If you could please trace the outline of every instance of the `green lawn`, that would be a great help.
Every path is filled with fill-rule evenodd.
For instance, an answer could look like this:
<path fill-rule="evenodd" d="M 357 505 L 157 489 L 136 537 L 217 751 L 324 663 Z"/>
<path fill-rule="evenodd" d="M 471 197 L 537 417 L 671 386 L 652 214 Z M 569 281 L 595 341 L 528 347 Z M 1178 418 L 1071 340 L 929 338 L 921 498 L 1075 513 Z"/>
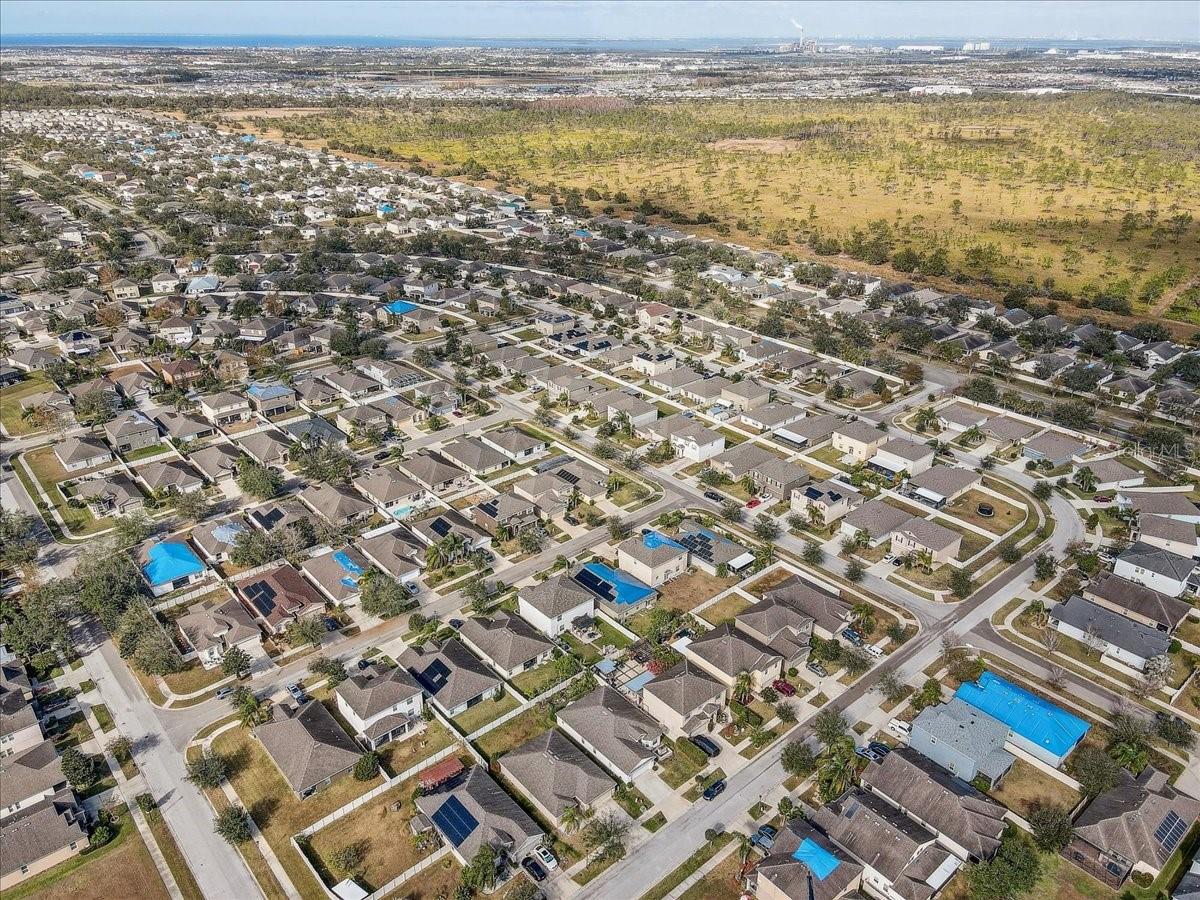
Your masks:
<path fill-rule="evenodd" d="M 542 734 L 554 727 L 555 719 L 547 704 L 539 703 L 488 732 L 475 742 L 476 747 L 485 758 L 491 761 Z"/>
<path fill-rule="evenodd" d="M 121 455 L 126 462 L 132 462 L 165 453 L 170 450 L 170 445 L 163 443 L 153 445 L 130 451 Z"/>
<path fill-rule="evenodd" d="M 692 779 L 705 767 L 706 762 L 701 762 L 688 753 L 679 749 L 680 741 L 675 743 L 675 751 L 672 756 L 660 765 L 658 775 L 671 787 L 676 789 Z"/>
<path fill-rule="evenodd" d="M 454 723 L 459 726 L 465 734 L 471 734 L 503 715 L 517 708 L 519 702 L 505 691 L 499 700 L 487 699 L 471 707 L 453 718 Z"/>
<path fill-rule="evenodd" d="M 19 383 L 0 391 L 0 420 L 9 435 L 16 436 L 27 434 L 34 430 L 27 419 L 23 418 L 20 403 L 22 399 L 37 393 L 56 390 L 56 386 L 43 372 L 33 372 L 27 374 Z"/>
<path fill-rule="evenodd" d="M 512 685 L 527 698 L 532 698 L 537 696 L 577 673 L 579 669 L 577 664 L 573 672 L 562 662 L 558 660 L 553 660 L 519 674 L 511 680 Z M 563 657 L 568 660 L 572 657 Z"/>

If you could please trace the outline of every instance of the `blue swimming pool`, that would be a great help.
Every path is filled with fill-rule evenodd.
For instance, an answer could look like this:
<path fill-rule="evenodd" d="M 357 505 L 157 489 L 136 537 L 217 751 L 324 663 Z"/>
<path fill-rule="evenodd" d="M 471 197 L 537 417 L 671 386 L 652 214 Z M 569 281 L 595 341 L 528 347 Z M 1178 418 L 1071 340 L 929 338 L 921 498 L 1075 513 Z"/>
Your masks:
<path fill-rule="evenodd" d="M 404 505 L 406 506 L 397 507 L 391 510 L 392 516 L 396 519 L 402 519 L 408 516 L 416 507 L 412 505 Z"/>
<path fill-rule="evenodd" d="M 651 681 L 655 678 L 654 673 L 648 671 L 640 674 L 631 680 L 625 685 L 625 689 L 631 693 L 638 693 Z"/>
<path fill-rule="evenodd" d="M 623 606 L 636 604 L 653 594 L 654 590 L 630 575 L 600 562 L 590 562 L 585 564 L 575 576 L 576 581 L 602 598 Z"/>
<path fill-rule="evenodd" d="M 398 315 L 415 310 L 417 306 L 408 302 L 400 300 L 396 300 L 386 305 L 385 309 L 394 315 Z"/>
<path fill-rule="evenodd" d="M 148 582 L 155 587 L 169 584 L 179 579 L 204 571 L 204 564 L 186 543 L 179 541 L 164 541 L 150 547 L 146 554 L 147 562 L 141 569 Z"/>

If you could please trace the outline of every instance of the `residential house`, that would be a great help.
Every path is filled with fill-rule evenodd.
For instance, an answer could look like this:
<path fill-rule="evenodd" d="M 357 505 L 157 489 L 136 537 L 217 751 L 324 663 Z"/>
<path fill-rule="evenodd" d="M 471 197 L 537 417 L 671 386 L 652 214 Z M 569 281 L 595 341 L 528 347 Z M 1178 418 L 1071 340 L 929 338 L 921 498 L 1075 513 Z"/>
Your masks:
<path fill-rule="evenodd" d="M 499 855 L 515 862 L 530 854 L 546 835 L 536 823 L 480 765 L 470 769 L 465 778 L 446 790 L 419 796 L 414 801 L 423 816 L 431 822 L 460 865 L 469 865 L 483 845 L 488 845 Z"/>
<path fill-rule="evenodd" d="M 385 668 L 375 664 L 342 682 L 333 691 L 339 713 L 350 726 L 361 745 L 370 750 L 376 750 L 385 744 L 412 736 L 424 728 L 425 722 L 423 715 L 424 696 L 422 688 L 402 666 Z"/>
<path fill-rule="evenodd" d="M 196 526 L 190 534 L 190 540 L 200 551 L 202 556 L 211 564 L 216 564 L 227 560 L 240 535 L 249 531 L 249 527 L 240 513 L 207 521 Z"/>
<path fill-rule="evenodd" d="M 154 462 L 137 469 L 137 474 L 147 486 L 152 494 L 183 494 L 194 493 L 204 489 L 204 481 L 195 470 L 187 463 L 172 459 L 162 462 Z"/>
<path fill-rule="evenodd" d="M 543 815 L 555 824 L 559 824 L 567 810 L 573 808 L 585 815 L 611 794 L 616 783 L 603 769 L 556 728 L 552 728 L 503 755 L 498 763 L 500 773 L 523 793 Z"/>
<path fill-rule="evenodd" d="M 1153 878 L 1160 874 L 1200 816 L 1200 801 L 1183 793 L 1169 783 L 1167 775 L 1148 765 L 1135 777 L 1123 769 L 1119 770 L 1117 785 L 1095 797 L 1074 822 L 1073 836 L 1063 855 L 1113 888 L 1118 887 L 1131 872 L 1141 872 Z"/>
<path fill-rule="evenodd" d="M 71 859 L 88 848 L 87 814 L 69 787 L 57 793 L 0 820 L 0 841 L 6 849 L 0 860 L 0 890 L 10 891 L 20 883 Z"/>
<path fill-rule="evenodd" d="M 650 587 L 657 587 L 686 573 L 689 561 L 689 551 L 681 544 L 660 532 L 645 528 L 642 533 L 622 541 L 617 547 L 617 558 L 619 567 Z"/>
<path fill-rule="evenodd" d="M 862 542 L 871 547 L 877 546 L 885 540 L 889 540 L 894 530 L 907 523 L 913 518 L 910 513 L 888 503 L 881 497 L 876 497 L 847 514 L 841 521 L 840 534 L 846 538 Z"/>
<path fill-rule="evenodd" d="M 200 411 L 209 422 L 219 427 L 224 427 L 249 420 L 252 416 L 250 402 L 244 397 L 228 392 L 221 392 L 216 394 L 203 396 L 199 400 Z"/>
<path fill-rule="evenodd" d="M 934 569 L 948 563 L 957 563 L 957 556 L 961 548 L 962 534 L 932 521 L 919 517 L 913 517 L 891 532 L 891 553 L 898 557 L 912 557 Z"/>
<path fill-rule="evenodd" d="M 78 472 L 111 462 L 113 457 L 107 445 L 98 439 L 90 436 L 70 437 L 54 444 L 54 453 L 65 472 Z"/>
<path fill-rule="evenodd" d="M 410 478 L 435 495 L 442 495 L 466 488 L 472 483 L 467 472 L 447 460 L 439 454 L 428 450 L 422 450 L 407 459 L 398 462 L 398 468 Z"/>
<path fill-rule="evenodd" d="M 712 729 L 725 706 L 726 686 L 712 677 L 696 663 L 684 658 L 670 669 L 645 684 L 640 695 L 643 709 L 665 728 L 668 735 L 676 739 L 689 737 Z"/>
<path fill-rule="evenodd" d="M 503 682 L 498 678 L 455 637 L 438 644 L 408 647 L 397 661 L 409 671 L 434 705 L 446 716 L 453 717 L 486 700 L 504 692 Z"/>
<path fill-rule="evenodd" d="M 925 444 L 903 438 L 894 438 L 881 445 L 876 452 L 867 462 L 867 467 L 892 479 L 898 479 L 908 476 L 917 475 L 926 471 L 932 466 L 935 456 L 933 448 Z"/>
<path fill-rule="evenodd" d="M 1196 591 L 1196 586 L 1191 582 L 1198 566 L 1197 559 L 1178 555 L 1162 548 L 1138 541 L 1121 553 L 1114 562 L 1113 572 L 1117 575 L 1171 597 L 1179 597 L 1186 591 Z"/>
<path fill-rule="evenodd" d="M 1110 572 L 1101 570 L 1083 589 L 1083 596 L 1094 603 L 1111 610 L 1134 621 L 1167 633 L 1174 632 L 1184 621 L 1193 607 L 1184 600 L 1169 596 Z"/>
<path fill-rule="evenodd" d="M 1050 468 L 1058 468 L 1080 459 L 1092 448 L 1084 441 L 1053 431 L 1046 431 L 1026 442 L 1021 453 L 1024 457 L 1035 462 L 1048 464 Z"/>
<path fill-rule="evenodd" d="M 252 433 L 241 438 L 238 445 L 250 458 L 260 465 L 282 468 L 286 465 L 291 447 L 291 443 L 278 432 L 272 429 Z"/>
<path fill-rule="evenodd" d="M 889 434 L 862 419 L 838 425 L 832 433 L 832 447 L 854 464 L 866 463 L 889 438 Z"/>
<path fill-rule="evenodd" d="M 741 672 L 749 673 L 753 690 L 760 691 L 782 676 L 783 657 L 779 654 L 735 627 L 732 622 L 726 622 L 693 639 L 682 639 L 678 646 L 683 655 L 730 689 L 734 688 Z"/>
<path fill-rule="evenodd" d="M 747 547 L 690 519 L 683 519 L 679 526 L 676 541 L 690 552 L 690 564 L 711 575 L 723 577 L 729 573 L 742 573 L 755 563 L 755 555 Z"/>
<path fill-rule="evenodd" d="M 454 464 L 477 476 L 483 476 L 498 471 L 508 464 L 509 460 L 505 454 L 474 437 L 464 437 L 443 445 L 439 450 L 440 454 Z"/>
<path fill-rule="evenodd" d="M 191 414 L 162 410 L 154 413 L 154 420 L 164 435 L 177 444 L 185 444 L 211 437 L 216 434 L 215 428 L 207 421 Z"/>
<path fill-rule="evenodd" d="M 595 614 L 595 595 L 579 584 L 568 575 L 560 573 L 539 584 L 518 589 L 518 613 L 550 638 L 557 638 L 570 628 L 577 619 L 591 619 Z"/>
<path fill-rule="evenodd" d="M 131 410 L 119 414 L 103 425 L 106 438 L 111 446 L 119 453 L 126 454 L 159 444 L 159 431 L 157 426 L 144 414 L 136 410 Z"/>
<path fill-rule="evenodd" d="M 850 623 L 851 607 L 835 595 L 798 576 L 793 576 L 764 593 L 762 601 L 780 601 L 793 607 L 800 613 L 813 620 L 813 633 L 827 640 L 834 638 Z"/>
<path fill-rule="evenodd" d="M 352 605 L 358 598 L 361 580 L 371 565 L 355 546 L 347 546 L 337 550 L 309 557 L 301 563 L 300 569 L 329 601 L 340 606 Z"/>
<path fill-rule="evenodd" d="M 1181 556 L 1195 558 L 1200 557 L 1200 538 L 1195 525 L 1160 516 L 1145 515 L 1138 518 L 1133 535 L 1136 540 Z"/>
<path fill-rule="evenodd" d="M 909 479 L 906 485 L 906 494 L 935 509 L 939 509 L 971 490 L 978 488 L 982 483 L 982 474 L 969 469 L 954 467 L 939 464 L 931 467 Z"/>
<path fill-rule="evenodd" d="M 74 495 L 83 500 L 96 517 L 101 517 L 111 514 L 126 515 L 144 508 L 145 498 L 133 480 L 123 473 L 118 472 L 101 478 L 80 482 L 74 488 Z"/>
<path fill-rule="evenodd" d="M 1133 621 L 1112 610 L 1094 603 L 1079 595 L 1073 595 L 1066 601 L 1055 605 L 1049 612 L 1049 624 L 1059 632 L 1099 652 L 1103 661 L 1117 664 L 1142 672 L 1150 659 L 1166 655 L 1172 638 L 1168 634 L 1148 625 Z"/>
<path fill-rule="evenodd" d="M 404 584 L 410 584 L 419 576 L 424 565 L 425 546 L 405 528 L 397 528 L 360 540 L 357 545 L 359 549 L 368 560 L 393 579 Z"/>
<path fill-rule="evenodd" d="M 198 363 L 190 359 L 183 359 L 163 363 L 159 368 L 161 377 L 166 384 L 184 391 L 190 390 L 204 375 L 204 370 Z"/>
<path fill-rule="evenodd" d="M 804 819 L 791 819 L 780 831 L 767 855 L 745 875 L 745 884 L 758 900 L 840 900 L 845 897 L 858 896 L 857 890 L 862 883 L 863 867 Z"/>
<path fill-rule="evenodd" d="M 804 516 L 821 527 L 828 527 L 863 504 L 865 497 L 851 486 L 838 480 L 826 480 L 792 488 L 791 496 L 791 512 Z"/>
<path fill-rule="evenodd" d="M 748 608 L 734 618 L 733 625 L 736 630 L 782 658 L 784 670 L 800 666 L 807 661 L 815 620 L 803 612 L 795 605 L 781 599 L 764 599 Z"/>
<path fill-rule="evenodd" d="M 493 536 L 504 535 L 511 537 L 516 535 L 525 528 L 536 526 L 540 519 L 541 512 L 536 503 L 509 491 L 494 496 L 471 507 L 469 511 L 473 522 Z"/>
<path fill-rule="evenodd" d="M 236 598 L 229 597 L 222 600 L 211 599 L 189 608 L 188 612 L 175 621 L 177 628 L 204 668 L 210 670 L 218 667 L 229 650 L 236 647 L 246 652 L 252 657 L 262 656 L 262 650 L 259 627 Z"/>
<path fill-rule="evenodd" d="M 348 486 L 323 484 L 311 484 L 299 493 L 298 499 L 314 512 L 335 526 L 341 526 L 369 518 L 375 511 L 374 506 L 362 498 Z"/>
<path fill-rule="evenodd" d="M 21 754 L 43 742 L 44 734 L 36 711 L 23 690 L 17 690 L 7 686 L 0 689 L 0 758 Z"/>
<path fill-rule="evenodd" d="M 614 689 L 602 684 L 583 697 L 569 704 L 558 712 L 558 726 L 621 781 L 630 782 L 651 771 L 657 759 L 664 734 L 662 726 Z"/>
<path fill-rule="evenodd" d="M 993 787 L 997 786 L 1014 764 L 1016 757 L 1005 748 L 1010 727 L 955 697 L 948 702 L 927 707 L 912 720 L 912 731 L 908 739 L 909 746 L 963 781 L 971 782 L 980 776 Z"/>
<path fill-rule="evenodd" d="M 352 480 L 354 487 L 366 498 L 389 514 L 400 519 L 419 504 L 424 495 L 424 488 L 414 480 L 401 473 L 397 468 L 384 465 L 370 469 L 355 476 Z"/>
<path fill-rule="evenodd" d="M 516 428 L 507 427 L 481 433 L 479 437 L 480 441 L 505 455 L 510 460 L 516 463 L 520 463 L 538 456 L 545 450 L 546 444 L 544 440 L 532 436 Z"/>
<path fill-rule="evenodd" d="M 359 759 L 360 751 L 320 700 L 310 700 L 295 708 L 285 703 L 272 706 L 272 720 L 254 728 L 252 732 L 298 798 L 304 799 L 330 785 L 336 777 L 349 771 Z"/>
<path fill-rule="evenodd" d="M 534 628 L 519 617 L 499 611 L 488 617 L 468 617 L 458 629 L 459 636 L 463 643 L 486 661 L 505 679 L 511 679 L 522 673 L 550 661 L 555 645 L 545 638 Z"/>
<path fill-rule="evenodd" d="M 266 571 L 238 579 L 234 584 L 249 611 L 257 617 L 270 634 L 282 634 L 291 623 L 307 616 L 323 614 L 326 603 L 321 596 L 290 563 L 284 562 Z"/>
<path fill-rule="evenodd" d="M 275 382 L 254 382 L 247 387 L 245 393 L 254 409 L 262 415 L 268 418 L 273 418 L 284 414 L 296 408 L 297 399 L 295 391 L 290 386 Z"/>

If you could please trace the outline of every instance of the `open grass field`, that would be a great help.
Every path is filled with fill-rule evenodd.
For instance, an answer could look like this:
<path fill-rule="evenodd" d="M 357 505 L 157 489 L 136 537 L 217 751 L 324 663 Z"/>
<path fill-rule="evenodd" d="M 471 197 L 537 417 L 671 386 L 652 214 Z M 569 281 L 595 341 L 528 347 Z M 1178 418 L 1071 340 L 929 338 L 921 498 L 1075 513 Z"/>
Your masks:
<path fill-rule="evenodd" d="M 1019 758 L 999 786 L 990 792 L 992 797 L 1026 819 L 1036 805 L 1059 806 L 1071 810 L 1080 801 L 1079 793 L 1051 776 L 1043 773 L 1031 764 Z"/>
<path fill-rule="evenodd" d="M 899 250 L 912 249 L 935 278 L 959 274 L 982 284 L 1052 280 L 1077 295 L 1088 286 L 1123 289 L 1137 311 L 1188 315 L 1187 304 L 1176 304 L 1200 253 L 1200 230 L 1192 219 L 1200 205 L 1200 154 L 1192 136 L 1200 129 L 1200 109 L 1154 99 L 1091 92 L 1050 97 L 986 96 L 929 99 L 863 98 L 789 103 L 698 101 L 589 110 L 437 104 L 392 111 L 341 110 L 275 118 L 229 113 L 225 117 L 268 137 L 285 138 L 387 161 L 422 164 L 441 174 L 561 199 L 573 188 L 587 206 L 684 222 L 699 234 L 727 236 L 741 243 L 811 255 L 810 246 L 832 239 L 868 264 L 890 264 Z"/>

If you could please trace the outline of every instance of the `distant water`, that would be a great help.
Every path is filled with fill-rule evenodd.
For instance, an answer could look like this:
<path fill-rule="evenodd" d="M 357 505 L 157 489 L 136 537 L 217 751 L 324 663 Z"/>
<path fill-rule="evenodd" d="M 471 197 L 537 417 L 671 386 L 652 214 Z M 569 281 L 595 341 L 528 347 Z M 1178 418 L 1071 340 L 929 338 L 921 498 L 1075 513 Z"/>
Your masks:
<path fill-rule="evenodd" d="M 0 34 L 0 47 L 113 47 L 203 49 L 224 48 L 404 48 L 469 47 L 550 49 L 592 52 L 619 51 L 629 52 L 730 50 L 774 47 L 795 40 L 795 34 L 773 38 L 688 38 L 639 40 L 534 38 L 522 39 L 441 38 L 362 36 L 122 34 Z M 1065 50 L 1170 49 L 1196 49 L 1200 42 L 1162 42 L 1146 41 L 1021 39 L 1017 40 L 991 40 L 992 48 L 998 50 L 1059 48 Z M 890 48 L 905 45 L 940 44 L 951 50 L 970 40 L 989 40 L 983 36 L 963 37 L 919 37 L 876 39 L 817 39 L 823 45 L 876 46 Z"/>

